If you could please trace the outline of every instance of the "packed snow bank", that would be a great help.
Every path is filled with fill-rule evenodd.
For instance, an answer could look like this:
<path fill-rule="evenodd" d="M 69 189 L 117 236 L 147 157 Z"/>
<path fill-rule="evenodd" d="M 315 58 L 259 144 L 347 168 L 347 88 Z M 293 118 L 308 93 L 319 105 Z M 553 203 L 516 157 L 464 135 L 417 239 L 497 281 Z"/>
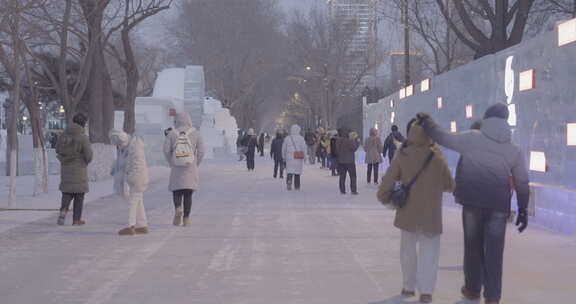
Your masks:
<path fill-rule="evenodd" d="M 33 197 L 34 176 L 21 176 L 17 178 L 16 195 L 16 200 L 9 208 L 16 209 L 25 209 L 21 210 L 8 211 L 0 209 L 0 233 L 4 232 L 18 226 L 54 215 L 54 212 L 46 212 L 52 210 L 56 210 L 60 208 L 61 193 L 58 189 L 60 179 L 60 175 L 51 175 L 49 178 L 48 193 Z M 90 192 L 86 194 L 85 202 L 88 203 L 113 194 L 113 179 L 109 179 L 90 183 Z M 8 208 L 8 188 L 9 178 L 5 176 L 0 176 L 0 208 Z M 169 168 L 165 167 L 151 167 L 149 172 L 151 182 L 153 182 L 165 179 L 169 176 Z"/>

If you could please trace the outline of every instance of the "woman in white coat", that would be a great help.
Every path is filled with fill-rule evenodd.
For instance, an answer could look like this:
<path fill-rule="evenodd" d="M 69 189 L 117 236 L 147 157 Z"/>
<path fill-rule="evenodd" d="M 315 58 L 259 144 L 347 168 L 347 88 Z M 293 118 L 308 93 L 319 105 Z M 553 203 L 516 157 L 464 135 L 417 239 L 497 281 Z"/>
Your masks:
<path fill-rule="evenodd" d="M 286 162 L 287 184 L 287 189 L 292 190 L 292 181 L 294 178 L 294 188 L 299 191 L 301 183 L 301 175 L 303 171 L 304 161 L 306 154 L 307 147 L 304 138 L 300 135 L 301 129 L 298 125 L 292 125 L 290 134 L 284 140 L 282 150 L 283 158 Z"/>
<path fill-rule="evenodd" d="M 118 157 L 117 164 L 124 164 L 117 167 L 114 171 L 115 177 L 119 177 L 129 188 L 127 200 L 130 204 L 130 208 L 128 221 L 129 223 L 128 227 L 119 231 L 119 235 L 131 235 L 148 233 L 148 223 L 143 201 L 143 193 L 147 190 L 149 182 L 148 168 L 145 153 L 144 143 L 140 138 L 129 135 L 123 131 L 111 130 L 109 137 L 112 144 L 117 146 L 118 150 Z"/>

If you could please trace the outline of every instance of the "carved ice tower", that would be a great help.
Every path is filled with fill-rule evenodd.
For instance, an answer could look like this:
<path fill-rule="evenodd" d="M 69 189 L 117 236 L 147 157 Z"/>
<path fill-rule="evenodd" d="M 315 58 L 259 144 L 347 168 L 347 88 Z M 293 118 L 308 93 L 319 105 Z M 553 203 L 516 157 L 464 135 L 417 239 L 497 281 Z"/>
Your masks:
<path fill-rule="evenodd" d="M 205 87 L 204 70 L 202 66 L 187 66 L 185 70 L 184 89 L 184 110 L 190 114 L 195 128 L 199 129 L 202 123 L 203 109 L 205 93 Z"/>

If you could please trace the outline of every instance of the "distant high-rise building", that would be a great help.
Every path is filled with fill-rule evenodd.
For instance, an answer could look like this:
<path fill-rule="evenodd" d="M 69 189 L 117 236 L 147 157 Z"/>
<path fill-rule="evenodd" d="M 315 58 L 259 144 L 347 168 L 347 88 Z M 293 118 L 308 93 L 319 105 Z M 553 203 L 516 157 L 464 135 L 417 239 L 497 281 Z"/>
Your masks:
<path fill-rule="evenodd" d="M 347 51 L 350 58 L 345 66 L 346 70 L 349 71 L 350 78 L 356 78 L 366 70 L 368 66 L 373 65 L 375 58 L 375 54 L 377 39 L 376 13 L 377 5 L 377 0 L 326 0 L 329 6 L 330 15 L 337 23 L 340 28 L 340 32 L 348 41 L 349 45 Z M 366 73 L 354 91 L 359 93 L 365 86 L 376 87 L 375 69 L 371 69 L 370 73 Z"/>

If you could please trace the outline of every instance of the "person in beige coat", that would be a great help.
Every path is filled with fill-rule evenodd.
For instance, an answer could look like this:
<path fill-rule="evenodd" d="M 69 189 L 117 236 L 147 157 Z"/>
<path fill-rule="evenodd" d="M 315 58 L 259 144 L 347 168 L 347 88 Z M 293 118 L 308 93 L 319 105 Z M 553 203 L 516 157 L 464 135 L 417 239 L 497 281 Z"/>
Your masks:
<path fill-rule="evenodd" d="M 124 132 L 119 130 L 111 130 L 109 136 L 111 144 L 117 146 L 118 150 L 117 168 L 114 171 L 115 175 L 120 176 L 127 186 L 129 190 L 126 198 L 130 205 L 128 220 L 128 227 L 120 230 L 118 235 L 125 235 L 144 234 L 149 232 L 148 223 L 143 200 L 143 193 L 147 190 L 149 183 L 149 178 L 148 167 L 145 155 L 145 148 L 143 140 L 135 136 L 131 136 Z"/>
<path fill-rule="evenodd" d="M 381 155 L 381 151 L 383 151 L 383 147 L 382 142 L 378 134 L 378 130 L 374 128 L 370 129 L 370 135 L 365 141 L 364 145 L 365 157 L 365 161 L 368 167 L 367 170 L 367 183 L 370 184 L 372 172 L 374 173 L 373 176 L 374 184 L 378 184 L 379 174 L 379 167 L 383 160 Z"/>
<path fill-rule="evenodd" d="M 452 192 L 455 184 L 441 151 L 425 133 L 423 128 L 413 119 L 408 125 L 408 138 L 396 155 L 382 180 L 378 193 L 378 199 L 384 203 L 389 203 L 389 198 L 396 182 L 400 181 L 406 185 L 424 165 L 431 152 L 434 154 L 428 165 L 422 172 L 411 188 L 405 207 L 397 210 L 394 225 L 401 230 L 401 265 L 403 276 L 402 296 L 414 296 L 417 288 L 421 295 L 420 301 L 424 303 L 432 302 L 432 295 L 435 287 L 440 249 L 440 236 L 442 232 L 442 200 L 443 192 Z"/>
<path fill-rule="evenodd" d="M 164 155 L 171 168 L 171 172 L 169 182 L 169 189 L 173 194 L 173 201 L 175 208 L 175 215 L 173 221 L 173 225 L 178 226 L 189 226 L 192 203 L 192 196 L 194 192 L 198 190 L 200 181 L 199 168 L 205 153 L 203 141 L 199 131 L 194 128 L 189 114 L 184 112 L 178 113 L 175 119 L 175 128 L 166 136 L 163 148 Z M 176 153 L 179 146 L 184 147 L 188 155 L 184 159 L 188 159 L 188 161 L 182 161 L 176 157 Z"/>

